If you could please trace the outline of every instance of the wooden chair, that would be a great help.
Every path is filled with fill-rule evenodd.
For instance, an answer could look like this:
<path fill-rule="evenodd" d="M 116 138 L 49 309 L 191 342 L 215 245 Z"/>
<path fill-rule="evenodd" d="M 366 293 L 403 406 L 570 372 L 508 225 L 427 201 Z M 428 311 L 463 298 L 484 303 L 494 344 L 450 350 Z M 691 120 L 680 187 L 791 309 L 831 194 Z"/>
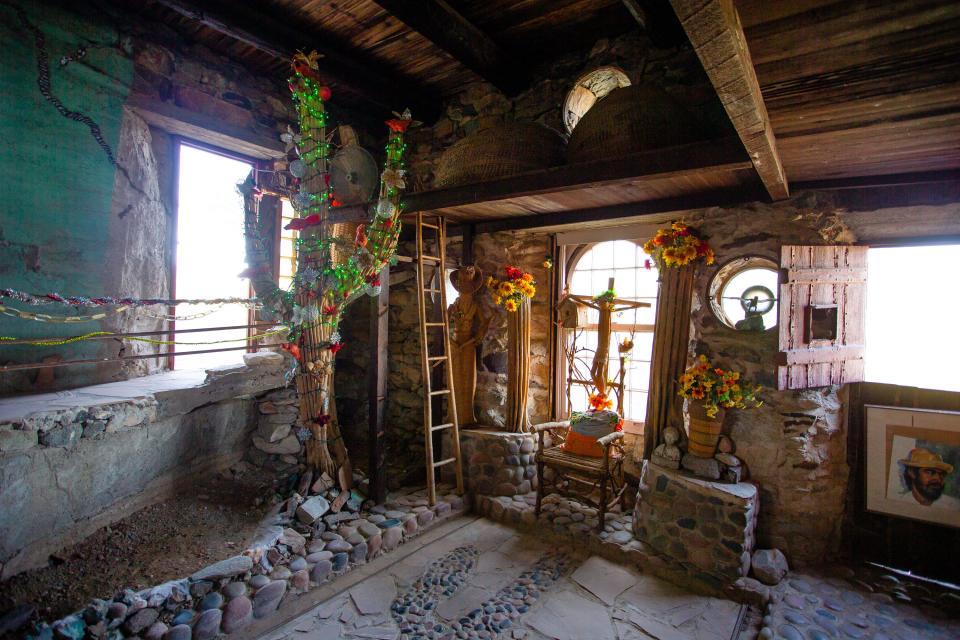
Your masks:
<path fill-rule="evenodd" d="M 623 471 L 624 451 L 622 445 L 624 433 L 614 432 L 596 440 L 605 452 L 602 457 L 583 456 L 569 453 L 563 450 L 563 441 L 570 422 L 563 421 L 540 424 L 533 427 L 538 436 L 538 446 L 535 456 L 538 473 L 538 481 L 535 513 L 539 518 L 543 497 L 546 493 L 545 467 L 553 471 L 552 489 L 559 494 L 576 499 L 598 509 L 598 531 L 602 531 L 605 525 L 605 513 L 622 498 L 626 488 Z M 551 434 L 551 446 L 546 446 L 546 432 Z M 599 499 L 593 498 L 593 492 L 599 489 Z M 613 495 L 612 499 L 608 500 L 608 495 Z"/>

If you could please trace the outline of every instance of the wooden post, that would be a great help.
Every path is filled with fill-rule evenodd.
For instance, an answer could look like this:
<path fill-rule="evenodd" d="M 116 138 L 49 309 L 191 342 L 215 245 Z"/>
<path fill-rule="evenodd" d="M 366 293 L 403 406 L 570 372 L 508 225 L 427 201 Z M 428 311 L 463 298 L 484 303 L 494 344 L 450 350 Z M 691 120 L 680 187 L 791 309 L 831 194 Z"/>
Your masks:
<path fill-rule="evenodd" d="M 368 371 L 368 398 L 369 498 L 381 505 L 386 499 L 386 482 L 384 464 L 383 442 L 389 370 L 388 340 L 389 312 L 389 266 L 385 266 L 380 274 L 381 289 L 379 295 L 371 299 L 370 316 L 370 361 Z"/>
<path fill-rule="evenodd" d="M 692 265 L 678 268 L 666 268 L 660 271 L 661 280 L 658 295 L 654 341 L 651 360 L 651 374 L 644 431 L 643 459 L 648 459 L 659 442 L 664 428 L 674 426 L 678 428 L 681 443 L 686 440 L 683 428 L 682 399 L 676 392 L 675 381 L 685 369 L 687 358 L 693 285 L 695 269 Z"/>

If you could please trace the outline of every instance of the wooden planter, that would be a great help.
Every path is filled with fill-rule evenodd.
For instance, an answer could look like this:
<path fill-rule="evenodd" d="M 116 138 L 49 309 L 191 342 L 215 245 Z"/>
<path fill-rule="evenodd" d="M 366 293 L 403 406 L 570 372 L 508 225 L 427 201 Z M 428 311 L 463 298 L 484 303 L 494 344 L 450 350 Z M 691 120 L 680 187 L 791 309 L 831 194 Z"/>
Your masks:
<path fill-rule="evenodd" d="M 704 458 L 712 458 L 716 452 L 717 445 L 721 434 L 724 415 L 724 410 L 720 410 L 715 417 L 711 418 L 707 416 L 705 408 L 700 402 L 691 401 L 688 403 L 689 421 L 688 452 L 692 455 Z"/>

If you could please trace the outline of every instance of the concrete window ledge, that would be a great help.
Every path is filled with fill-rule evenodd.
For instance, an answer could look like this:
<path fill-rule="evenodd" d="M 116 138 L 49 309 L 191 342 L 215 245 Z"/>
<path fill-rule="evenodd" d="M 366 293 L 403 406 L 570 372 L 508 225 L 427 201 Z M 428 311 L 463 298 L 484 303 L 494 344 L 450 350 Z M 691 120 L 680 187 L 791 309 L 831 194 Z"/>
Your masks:
<path fill-rule="evenodd" d="M 240 365 L 204 371 L 179 371 L 52 394 L 0 399 L 0 579 L 44 564 L 51 553 L 82 540 L 92 532 L 173 493 L 199 475 L 218 471 L 242 458 L 258 420 L 254 396 L 286 385 L 289 362 L 276 354 L 247 357 L 252 366 Z"/>
<path fill-rule="evenodd" d="M 41 446 L 72 447 L 82 437 L 87 438 L 115 432 L 188 413 L 201 406 L 240 396 L 254 395 L 285 386 L 286 362 L 275 358 L 252 358 L 253 366 L 241 364 L 206 370 L 191 370 L 177 371 L 60 392 L 13 397 L 0 400 L 0 454 Z"/>

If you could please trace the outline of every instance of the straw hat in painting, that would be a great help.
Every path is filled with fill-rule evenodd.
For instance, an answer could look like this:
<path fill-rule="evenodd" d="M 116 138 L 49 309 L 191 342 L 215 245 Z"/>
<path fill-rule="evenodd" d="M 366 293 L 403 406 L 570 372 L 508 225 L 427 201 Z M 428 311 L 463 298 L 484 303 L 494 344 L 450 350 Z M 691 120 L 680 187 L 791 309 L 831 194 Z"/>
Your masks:
<path fill-rule="evenodd" d="M 899 460 L 900 463 L 907 467 L 924 468 L 934 468 L 942 471 L 948 474 L 953 471 L 953 465 L 943 461 L 942 457 L 924 448 L 913 448 L 906 458 Z"/>

